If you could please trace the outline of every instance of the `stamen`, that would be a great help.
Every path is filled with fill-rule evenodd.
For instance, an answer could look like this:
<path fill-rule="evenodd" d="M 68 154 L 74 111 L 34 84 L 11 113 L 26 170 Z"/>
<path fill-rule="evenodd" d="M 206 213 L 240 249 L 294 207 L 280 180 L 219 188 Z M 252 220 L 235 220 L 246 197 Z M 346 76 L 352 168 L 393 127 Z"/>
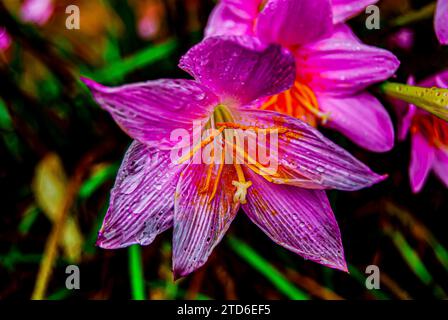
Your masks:
<path fill-rule="evenodd" d="M 224 154 L 225 153 L 221 152 L 221 157 L 220 166 L 219 166 L 217 175 L 214 182 L 214 185 L 211 196 L 210 197 L 208 203 L 209 203 L 212 201 L 216 194 L 219 184 L 219 183 L 222 173 L 224 166 Z"/>
<path fill-rule="evenodd" d="M 178 160 L 178 164 L 181 164 L 193 157 L 196 153 L 197 152 L 209 144 L 214 141 L 214 139 L 222 133 L 225 128 L 223 127 L 215 131 L 209 136 L 205 139 L 201 141 L 201 143 L 197 145 L 190 151 L 188 155 L 186 155 L 180 159 Z"/>
<path fill-rule="evenodd" d="M 448 123 L 432 115 L 426 114 L 422 115 L 418 115 L 414 117 L 411 129 L 413 133 L 417 132 L 421 133 L 432 145 L 438 148 L 448 148 Z"/>
<path fill-rule="evenodd" d="M 199 191 L 200 193 L 204 193 L 208 191 L 210 184 L 212 173 L 213 172 L 215 155 L 214 148 L 212 150 L 212 157 L 211 162 L 207 171 L 207 176 L 205 184 Z"/>
<path fill-rule="evenodd" d="M 286 104 L 287 110 L 286 108 L 287 114 L 292 114 L 293 112 L 293 105 L 291 92 L 292 91 L 288 90 L 284 93 L 285 97 Z"/>
<path fill-rule="evenodd" d="M 258 174 L 268 181 L 272 182 L 280 178 L 279 173 L 272 169 L 261 164 L 256 157 L 252 158 L 244 148 L 241 133 L 236 129 L 247 130 L 252 130 L 257 133 L 261 131 L 271 134 L 277 133 L 281 139 L 299 139 L 301 134 L 289 128 L 281 126 L 276 126 L 265 128 L 254 126 L 248 126 L 236 123 L 230 110 L 221 104 L 215 108 L 213 115 L 207 123 L 209 128 L 214 130 L 211 134 L 199 143 L 186 155 L 181 158 L 177 163 L 182 163 L 190 159 L 200 150 L 213 142 L 214 144 L 211 150 L 211 155 L 212 161 L 207 170 L 203 185 L 198 190 L 199 193 L 210 193 L 208 200 L 208 204 L 214 199 L 217 193 L 223 173 L 226 156 L 227 148 L 223 149 L 220 155 L 221 158 L 216 172 L 217 157 L 219 157 L 219 147 L 223 147 L 230 146 L 231 152 L 236 154 L 236 158 L 232 161 L 237 175 L 237 180 L 233 180 L 232 184 L 236 189 L 233 197 L 233 201 L 245 204 L 248 190 L 252 185 L 252 181 L 247 181 L 241 164 L 246 165 L 249 169 Z M 289 99 L 298 101 L 291 93 L 285 96 Z M 271 98 L 273 105 L 276 101 L 277 97 Z M 216 140 L 221 134 L 223 139 Z M 311 109 L 314 106 L 310 105 Z"/>
<path fill-rule="evenodd" d="M 246 198 L 247 193 L 247 189 L 252 185 L 252 181 L 246 181 L 245 176 L 240 164 L 236 163 L 234 164 L 238 179 L 238 181 L 232 181 L 232 185 L 236 187 L 237 187 L 237 189 L 235 193 L 233 198 L 234 202 L 239 202 L 243 204 L 247 203 Z M 238 132 L 236 132 L 235 138 L 236 138 L 238 147 L 240 144 L 241 146 L 241 138 L 238 134 Z M 228 143 L 228 141 L 225 142 Z"/>
<path fill-rule="evenodd" d="M 330 116 L 330 113 L 324 113 L 319 110 L 317 98 L 312 90 L 306 85 L 296 81 L 290 89 L 272 97 L 265 103 L 261 107 L 262 110 L 271 110 L 290 115 L 294 117 L 299 118 L 307 122 L 311 125 L 316 126 L 316 120 L 319 119 L 322 124 L 326 124 Z"/>
<path fill-rule="evenodd" d="M 246 181 L 242 182 L 238 181 L 232 181 L 232 185 L 236 187 L 237 187 L 237 189 L 234 195 L 234 202 L 239 202 L 242 204 L 246 204 L 247 202 L 246 198 L 247 194 L 247 189 L 252 186 L 252 182 L 250 181 Z"/>
<path fill-rule="evenodd" d="M 296 139 L 300 138 L 300 134 L 289 129 L 285 127 L 277 126 L 272 127 L 264 128 L 253 126 L 246 126 L 231 122 L 218 122 L 216 125 L 219 127 L 231 128 L 233 129 L 250 130 L 254 131 L 257 133 L 260 131 L 265 131 L 271 133 L 276 131 L 279 135 L 283 134 L 291 138 L 296 138 Z"/>
<path fill-rule="evenodd" d="M 303 107 L 307 109 L 310 113 L 317 117 L 321 119 L 321 123 L 324 125 L 327 123 L 330 115 L 330 113 L 324 113 L 320 112 L 318 108 L 309 103 L 309 101 L 304 97 L 296 93 L 294 93 L 295 98 L 300 102 Z"/>
<path fill-rule="evenodd" d="M 231 143 L 231 142 L 226 141 L 226 144 L 233 148 L 233 150 L 238 154 L 236 155 L 243 158 L 245 164 L 249 166 L 255 167 L 257 168 L 260 175 L 273 176 L 277 176 L 277 173 L 273 172 L 270 172 L 268 168 L 265 167 L 257 161 L 251 157 L 250 156 L 246 151 L 240 148 L 236 145 Z"/>
<path fill-rule="evenodd" d="M 272 96 L 265 104 L 264 103 L 260 109 L 263 110 L 265 110 L 272 106 L 276 104 L 278 100 L 278 95 L 276 95 Z"/>

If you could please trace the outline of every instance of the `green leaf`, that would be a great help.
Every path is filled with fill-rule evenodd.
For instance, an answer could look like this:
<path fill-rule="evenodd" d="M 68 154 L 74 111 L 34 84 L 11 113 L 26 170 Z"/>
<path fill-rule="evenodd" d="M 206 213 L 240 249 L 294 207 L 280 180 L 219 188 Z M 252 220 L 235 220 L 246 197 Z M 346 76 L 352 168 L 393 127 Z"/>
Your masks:
<path fill-rule="evenodd" d="M 12 121 L 6 106 L 2 99 L 0 99 L 0 129 L 9 130 L 10 130 L 13 128 Z"/>
<path fill-rule="evenodd" d="M 310 299 L 309 295 L 304 292 L 288 281 L 288 279 L 266 260 L 262 257 L 252 248 L 247 244 L 240 240 L 234 237 L 228 237 L 228 242 L 232 249 L 246 261 L 250 265 L 264 276 L 281 292 L 291 299 L 296 300 L 308 300 Z"/>
<path fill-rule="evenodd" d="M 390 82 L 385 82 L 380 87 L 383 93 L 391 97 L 405 101 L 427 111 L 440 118 L 448 122 L 448 89 L 436 88 L 426 88 Z"/>
<path fill-rule="evenodd" d="M 79 191 L 79 197 L 83 199 L 87 199 L 104 183 L 115 176 L 118 170 L 119 164 L 113 164 L 111 165 L 107 165 L 100 168 L 93 173 L 82 185 Z"/>
<path fill-rule="evenodd" d="M 113 82 L 134 71 L 141 68 L 154 63 L 171 54 L 176 49 L 177 45 L 174 40 L 171 40 L 157 45 L 151 46 L 127 58 L 118 61 L 110 65 L 99 71 L 87 76 L 99 82 Z"/>
<path fill-rule="evenodd" d="M 36 220 L 38 216 L 40 211 L 39 210 L 35 205 L 30 205 L 32 206 L 28 207 L 20 223 L 18 228 L 20 233 L 23 235 L 27 234 L 32 226 Z"/>

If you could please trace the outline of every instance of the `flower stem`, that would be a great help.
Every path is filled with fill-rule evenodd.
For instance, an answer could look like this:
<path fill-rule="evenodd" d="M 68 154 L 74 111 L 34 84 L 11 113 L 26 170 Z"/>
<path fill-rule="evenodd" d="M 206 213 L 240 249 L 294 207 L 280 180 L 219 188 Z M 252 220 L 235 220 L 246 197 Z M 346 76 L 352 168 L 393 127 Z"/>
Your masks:
<path fill-rule="evenodd" d="M 140 246 L 136 245 L 129 246 L 129 266 L 130 278 L 132 293 L 132 300 L 145 300 L 145 284 L 143 272 L 143 266 L 141 257 L 141 253 Z"/>
<path fill-rule="evenodd" d="M 418 10 L 412 11 L 404 15 L 400 16 L 394 20 L 392 21 L 391 25 L 397 27 L 401 27 L 423 20 L 433 17 L 436 7 L 436 2 L 434 2 L 429 4 Z"/>

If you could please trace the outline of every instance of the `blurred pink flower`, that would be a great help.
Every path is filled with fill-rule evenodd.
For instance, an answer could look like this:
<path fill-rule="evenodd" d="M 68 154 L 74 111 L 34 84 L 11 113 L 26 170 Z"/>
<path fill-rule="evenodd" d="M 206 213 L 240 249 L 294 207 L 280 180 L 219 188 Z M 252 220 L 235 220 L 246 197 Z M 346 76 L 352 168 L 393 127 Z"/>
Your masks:
<path fill-rule="evenodd" d="M 415 35 L 413 30 L 408 28 L 401 28 L 401 29 L 391 35 L 388 39 L 388 44 L 392 47 L 397 48 L 397 47 L 401 49 L 406 51 L 410 51 L 413 48 L 415 40 Z"/>
<path fill-rule="evenodd" d="M 394 132 L 392 122 L 386 110 L 376 98 L 365 90 L 368 86 L 387 79 L 393 75 L 399 66 L 399 62 L 393 54 L 385 50 L 363 44 L 343 22 L 377 1 L 373 0 L 270 0 L 266 1 L 256 0 L 221 0 L 210 17 L 205 36 L 226 34 L 241 35 L 254 35 L 266 42 L 280 44 L 294 54 L 296 62 L 296 82 L 290 89 L 261 102 L 261 108 L 281 112 L 301 119 L 316 127 L 318 123 L 337 130 L 359 145 L 369 150 L 379 152 L 389 151 L 394 145 Z"/>
<path fill-rule="evenodd" d="M 411 161 L 409 171 L 411 187 L 414 193 L 418 193 L 423 187 L 431 171 L 433 171 L 448 188 L 448 123 L 425 111 L 412 105 L 407 105 L 397 100 L 396 105 L 399 117 L 398 139 L 404 140 L 410 131 L 412 145 L 411 156 Z M 423 87 L 433 87 L 448 88 L 448 69 L 417 84 Z M 408 84 L 412 84 L 415 82 L 411 79 Z"/>
<path fill-rule="evenodd" d="M 10 46 L 12 41 L 10 36 L 4 27 L 0 27 L 0 51 L 4 51 L 8 49 Z"/>
<path fill-rule="evenodd" d="M 436 9 L 434 25 L 435 23 L 435 26 L 436 34 L 441 44 L 448 45 L 448 0 L 438 0 Z"/>
<path fill-rule="evenodd" d="M 150 39 L 154 37 L 157 33 L 159 29 L 159 25 L 158 21 L 155 20 L 148 16 L 144 16 L 138 23 L 138 33 L 141 38 L 146 39 Z"/>
<path fill-rule="evenodd" d="M 54 5 L 53 0 L 25 0 L 21 7 L 20 11 L 20 15 L 23 21 L 28 22 L 34 23 L 41 26 L 47 23 L 54 11 Z"/>

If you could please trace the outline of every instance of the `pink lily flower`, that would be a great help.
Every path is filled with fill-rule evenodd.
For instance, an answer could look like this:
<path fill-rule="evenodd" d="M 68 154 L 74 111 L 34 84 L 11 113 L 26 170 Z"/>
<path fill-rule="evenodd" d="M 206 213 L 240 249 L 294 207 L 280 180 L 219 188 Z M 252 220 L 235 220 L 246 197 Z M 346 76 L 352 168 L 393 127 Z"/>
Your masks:
<path fill-rule="evenodd" d="M 296 77 L 294 85 L 286 91 L 261 101 L 261 109 L 273 110 L 299 118 L 314 126 L 320 124 L 339 131 L 360 146 L 375 152 L 385 152 L 392 149 L 394 142 L 394 132 L 392 122 L 386 110 L 376 98 L 365 90 L 369 86 L 393 76 L 400 63 L 393 54 L 385 50 L 363 44 L 343 22 L 377 1 L 371 0 L 360 1 L 356 0 L 221 0 L 212 13 L 206 31 L 206 36 L 230 34 L 235 35 L 253 35 L 265 42 L 280 44 L 294 54 L 296 63 Z"/>
<path fill-rule="evenodd" d="M 436 34 L 441 44 L 446 45 L 448 45 L 448 0 L 438 0 L 436 10 L 434 22 Z"/>
<path fill-rule="evenodd" d="M 398 138 L 403 141 L 410 132 L 411 138 L 411 162 L 409 168 L 410 183 L 413 192 L 417 193 L 421 191 L 431 171 L 435 173 L 446 187 L 448 187 L 448 123 L 441 119 L 413 105 L 404 105 L 400 102 L 396 103 L 400 121 L 399 124 Z M 419 83 L 419 86 L 431 88 L 432 87 L 448 88 L 448 69 Z M 409 84 L 414 84 L 412 79 Z"/>
<path fill-rule="evenodd" d="M 0 27 L 0 51 L 6 51 L 10 46 L 12 41 L 10 36 L 4 27 Z"/>
<path fill-rule="evenodd" d="M 173 270 L 175 278 L 187 275 L 204 264 L 229 227 L 240 207 L 273 241 L 305 258 L 336 269 L 347 271 L 339 229 L 325 193 L 324 189 L 359 190 L 381 181 L 386 177 L 376 174 L 345 151 L 321 135 L 316 129 L 297 119 L 279 113 L 247 107 L 259 99 L 283 91 L 294 82 L 294 61 L 292 55 L 275 45 L 266 45 L 251 37 L 210 37 L 194 47 L 181 59 L 180 67 L 191 74 L 195 80 L 158 80 L 109 88 L 88 79 L 83 79 L 100 106 L 109 112 L 121 128 L 135 140 L 127 152 L 118 174 L 111 196 L 110 205 L 97 241 L 99 247 L 111 249 L 137 244 L 149 245 L 159 233 L 173 227 Z M 256 131 L 278 128 L 278 170 L 274 173 L 266 173 L 258 160 L 250 162 L 243 152 L 244 164 L 219 162 L 208 164 L 198 164 L 192 161 L 195 147 L 185 162 L 172 161 L 169 155 L 179 142 L 169 140 L 173 130 L 181 129 L 192 133 L 192 123 L 199 120 L 203 125 L 203 130 L 209 126 L 221 133 L 223 129 L 252 128 Z M 212 146 L 218 135 L 209 135 L 201 141 L 201 147 Z M 225 134 L 222 139 L 228 143 Z"/>
<path fill-rule="evenodd" d="M 40 26 L 45 25 L 53 14 L 55 5 L 54 6 L 53 0 L 25 0 L 21 7 L 20 12 L 21 17 L 23 21 L 30 22 Z"/>

